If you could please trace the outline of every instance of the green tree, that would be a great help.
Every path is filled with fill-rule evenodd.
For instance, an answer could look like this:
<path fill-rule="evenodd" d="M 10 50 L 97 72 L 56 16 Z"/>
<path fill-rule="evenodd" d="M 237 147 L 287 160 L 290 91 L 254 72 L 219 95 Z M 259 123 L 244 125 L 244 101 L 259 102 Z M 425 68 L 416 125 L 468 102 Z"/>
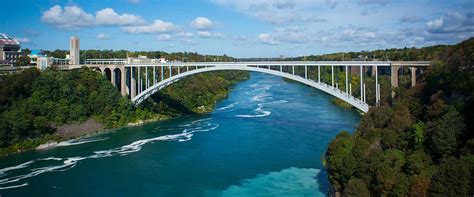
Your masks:
<path fill-rule="evenodd" d="M 450 157 L 441 161 L 438 172 L 433 176 L 430 188 L 429 190 L 432 196 L 468 196 L 471 183 L 471 174 L 469 166 L 467 162 L 451 157 Z"/>
<path fill-rule="evenodd" d="M 333 142 L 329 145 L 327 161 L 328 173 L 331 174 L 330 179 L 331 182 L 336 185 L 337 188 L 343 190 L 344 183 L 345 183 L 350 179 L 354 172 L 356 166 L 356 162 L 354 157 L 351 151 L 352 151 L 353 145 L 352 138 L 347 131 L 344 131 L 339 134 Z"/>
<path fill-rule="evenodd" d="M 432 137 L 432 145 L 434 153 L 439 156 L 444 156 L 454 154 L 459 146 L 461 142 L 462 132 L 465 128 L 465 125 L 462 118 L 459 114 L 455 109 L 451 107 L 442 117 L 432 123 L 431 129 Z"/>
<path fill-rule="evenodd" d="M 359 197 L 370 197 L 370 192 L 366 184 L 363 180 L 357 178 L 353 178 L 348 181 L 348 182 L 343 193 L 343 196 L 352 197 L 350 196 Z"/>

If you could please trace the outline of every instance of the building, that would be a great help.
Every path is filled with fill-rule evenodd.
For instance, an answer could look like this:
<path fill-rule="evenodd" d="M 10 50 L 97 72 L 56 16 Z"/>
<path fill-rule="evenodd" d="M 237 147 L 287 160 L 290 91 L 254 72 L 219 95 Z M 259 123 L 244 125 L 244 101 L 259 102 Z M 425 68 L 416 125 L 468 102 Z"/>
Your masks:
<path fill-rule="evenodd" d="M 13 38 L 5 34 L 1 33 L 0 34 L 0 64 L 12 64 L 17 62 L 19 57 L 21 56 L 21 52 L 20 51 L 21 47 L 19 42 Z"/>
<path fill-rule="evenodd" d="M 46 57 L 46 56 L 42 50 L 31 50 L 30 54 L 28 54 L 28 56 L 30 59 L 30 64 L 34 65 L 35 64 L 37 63 L 37 59 L 40 57 Z"/>
<path fill-rule="evenodd" d="M 50 57 L 42 56 L 38 56 L 40 57 L 37 57 L 36 61 L 36 65 L 37 69 L 41 70 L 39 71 L 43 71 L 45 70 L 53 64 L 54 58 Z"/>
<path fill-rule="evenodd" d="M 79 65 L 80 63 L 80 42 L 79 37 L 76 36 L 72 36 L 70 39 L 70 54 L 69 56 L 70 60 L 69 64 L 74 65 Z"/>

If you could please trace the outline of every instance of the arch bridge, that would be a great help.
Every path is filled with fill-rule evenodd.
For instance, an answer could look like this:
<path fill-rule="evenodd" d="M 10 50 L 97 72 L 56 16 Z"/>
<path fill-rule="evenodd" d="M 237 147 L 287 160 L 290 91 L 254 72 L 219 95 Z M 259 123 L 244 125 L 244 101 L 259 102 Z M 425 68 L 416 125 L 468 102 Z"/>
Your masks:
<path fill-rule="evenodd" d="M 214 71 L 231 70 L 238 70 L 260 72 L 278 76 L 299 82 L 320 90 L 340 99 L 348 103 L 363 112 L 368 112 L 370 105 L 379 105 L 381 98 L 381 87 L 379 83 L 379 75 L 390 75 L 391 87 L 398 87 L 398 79 L 401 68 L 409 68 L 411 75 L 411 86 L 415 86 L 417 71 L 421 70 L 429 66 L 431 62 L 421 61 L 290 61 L 258 62 L 191 62 L 185 63 L 181 62 L 165 63 L 133 63 L 121 60 L 119 61 L 109 61 L 102 63 L 98 59 L 91 62 L 86 62 L 85 66 L 92 68 L 104 74 L 121 93 L 124 97 L 128 95 L 134 104 L 139 104 L 158 91 L 186 77 L 197 74 Z M 371 102 L 367 101 L 367 90 L 370 90 L 375 95 Z M 369 71 L 373 87 L 366 87 Z M 357 81 L 357 87 L 352 87 L 353 80 Z M 342 87 L 338 86 L 342 83 Z"/>

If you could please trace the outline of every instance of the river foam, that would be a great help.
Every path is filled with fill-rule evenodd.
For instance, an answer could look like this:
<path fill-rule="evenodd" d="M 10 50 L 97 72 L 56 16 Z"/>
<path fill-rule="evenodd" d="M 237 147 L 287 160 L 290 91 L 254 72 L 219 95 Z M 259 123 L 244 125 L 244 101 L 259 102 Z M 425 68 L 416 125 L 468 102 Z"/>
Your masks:
<path fill-rule="evenodd" d="M 250 118 L 261 117 L 265 117 L 271 115 L 271 113 L 272 112 L 263 110 L 263 104 L 258 104 L 258 106 L 254 111 L 258 113 L 259 114 L 249 115 L 236 115 L 236 117 Z"/>
<path fill-rule="evenodd" d="M 237 103 L 238 105 L 238 102 L 233 102 L 235 103 L 232 103 L 226 106 L 222 107 L 216 109 L 215 111 L 220 111 L 232 108 L 234 108 Z"/>
<path fill-rule="evenodd" d="M 17 165 L 0 169 L 0 177 L 4 178 L 0 180 L 0 190 L 5 190 L 28 186 L 26 179 L 48 172 L 59 172 L 68 170 L 76 166 L 79 161 L 90 159 L 95 159 L 116 156 L 123 156 L 140 151 L 145 144 L 151 143 L 157 141 L 170 141 L 185 142 L 191 140 L 194 134 L 198 132 L 202 132 L 211 131 L 217 129 L 219 125 L 211 122 L 212 118 L 205 118 L 207 119 L 194 120 L 189 123 L 181 125 L 175 129 L 183 128 L 182 132 L 177 134 L 165 135 L 147 139 L 138 140 L 126 145 L 116 148 L 98 151 L 94 151 L 93 154 L 86 156 L 78 156 L 62 158 L 58 157 L 54 157 L 40 158 Z M 87 138 L 74 141 L 67 141 L 59 146 L 67 146 L 76 145 L 105 140 L 109 138 Z"/>
<path fill-rule="evenodd" d="M 96 137 L 92 138 L 82 138 L 70 140 L 62 142 L 59 143 L 55 145 L 56 147 L 71 146 L 82 144 L 89 143 L 93 142 L 102 141 L 109 139 L 108 137 Z"/>

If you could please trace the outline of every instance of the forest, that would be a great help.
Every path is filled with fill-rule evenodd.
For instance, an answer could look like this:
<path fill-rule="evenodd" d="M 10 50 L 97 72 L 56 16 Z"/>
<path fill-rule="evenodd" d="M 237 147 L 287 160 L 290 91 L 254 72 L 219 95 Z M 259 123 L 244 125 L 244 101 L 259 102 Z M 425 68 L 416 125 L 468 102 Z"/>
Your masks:
<path fill-rule="evenodd" d="M 439 53 L 443 51 L 450 46 L 444 45 L 437 45 L 433 46 L 419 48 L 407 48 L 395 49 L 397 48 L 380 50 L 371 51 L 349 52 L 342 52 L 329 54 L 319 55 L 314 55 L 291 58 L 286 58 L 286 60 L 297 61 L 352 61 L 405 61 L 428 61 L 433 59 L 438 56 Z"/>
<path fill-rule="evenodd" d="M 392 102 L 385 102 L 381 107 L 373 107 L 363 117 L 354 134 L 343 131 L 329 144 L 324 161 L 332 188 L 332 194 L 346 196 L 473 196 L 474 189 L 474 113 L 474 37 L 453 46 L 431 47 L 422 49 L 418 52 L 412 50 L 412 54 L 433 53 L 421 55 L 423 60 L 430 59 L 432 64 L 428 71 L 423 73 L 420 83 L 413 88 L 400 87 L 396 91 L 396 96 Z M 421 60 L 416 56 L 409 56 L 408 60 Z"/>
<path fill-rule="evenodd" d="M 248 72 L 229 72 L 225 71 L 208 73 L 192 76 L 178 82 L 164 89 L 138 106 L 134 106 L 128 98 L 121 95 L 103 75 L 85 67 L 80 69 L 71 71 L 61 71 L 50 69 L 44 72 L 40 72 L 35 68 L 26 69 L 21 72 L 0 76 L 0 80 L 3 84 L 0 88 L 0 154 L 10 153 L 16 151 L 34 148 L 40 144 L 52 140 L 62 140 L 55 133 L 58 126 L 70 124 L 80 123 L 92 118 L 102 124 L 106 128 L 115 128 L 139 121 L 153 119 L 161 119 L 211 111 L 217 101 L 226 97 L 232 84 L 240 80 L 248 79 Z"/>

